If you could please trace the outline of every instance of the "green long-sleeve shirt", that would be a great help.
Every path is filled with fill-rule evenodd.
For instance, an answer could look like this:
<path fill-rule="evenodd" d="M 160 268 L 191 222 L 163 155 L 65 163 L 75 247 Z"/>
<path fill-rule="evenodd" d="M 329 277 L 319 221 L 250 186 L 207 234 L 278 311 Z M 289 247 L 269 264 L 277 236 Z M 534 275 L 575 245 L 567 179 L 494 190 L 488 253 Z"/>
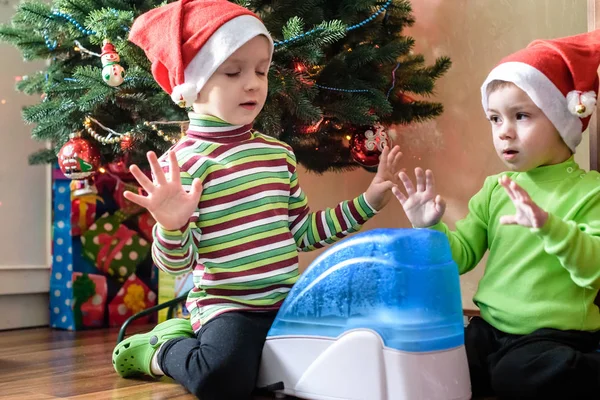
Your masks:
<path fill-rule="evenodd" d="M 541 167 L 525 172 L 509 172 L 505 173 L 528 192 L 534 202 L 549 213 L 549 217 L 542 229 L 532 229 L 517 225 L 503 225 L 498 221 L 502 215 L 514 215 L 515 209 L 504 188 L 497 183 L 499 175 L 488 177 L 483 187 L 469 202 L 469 213 L 466 218 L 456 223 L 456 230 L 451 232 L 445 224 L 440 223 L 430 228 L 444 232 L 449 238 L 453 256 L 461 274 L 468 272 L 476 266 L 489 248 L 489 255 L 483 276 L 473 300 L 480 309 L 482 318 L 501 331 L 514 334 L 527 334 L 539 328 L 591 331 L 600 330 L 600 312 L 594 301 L 600 287 L 600 175 L 597 171 L 585 172 L 571 158 L 563 163 Z"/>

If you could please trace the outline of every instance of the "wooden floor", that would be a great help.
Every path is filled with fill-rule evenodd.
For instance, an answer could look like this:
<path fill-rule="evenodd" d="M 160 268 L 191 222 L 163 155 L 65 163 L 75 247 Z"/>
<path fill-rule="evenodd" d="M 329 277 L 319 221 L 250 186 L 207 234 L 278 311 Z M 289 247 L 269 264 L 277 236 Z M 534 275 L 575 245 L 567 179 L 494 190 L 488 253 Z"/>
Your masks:
<path fill-rule="evenodd" d="M 112 368 L 111 354 L 116 342 L 117 329 L 74 332 L 39 328 L 35 329 L 8 331 L 0 332 L 0 398 L 4 400 L 69 399 L 134 399 L 138 400 L 187 399 L 196 399 L 178 384 L 166 377 L 158 381 L 151 379 L 121 379 Z M 133 332 L 149 330 L 145 328 L 131 328 Z M 266 400 L 266 396 L 257 399 Z"/>

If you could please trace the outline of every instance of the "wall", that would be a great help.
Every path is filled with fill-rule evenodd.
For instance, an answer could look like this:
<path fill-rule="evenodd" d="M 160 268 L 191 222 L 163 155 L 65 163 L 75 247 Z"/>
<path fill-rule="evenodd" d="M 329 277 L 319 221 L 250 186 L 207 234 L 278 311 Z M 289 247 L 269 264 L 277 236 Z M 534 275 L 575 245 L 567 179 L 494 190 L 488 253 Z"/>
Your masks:
<path fill-rule="evenodd" d="M 24 124 L 20 115 L 23 105 L 36 103 L 39 99 L 29 97 L 15 91 L 15 78 L 41 69 L 42 63 L 23 63 L 21 53 L 13 46 L 3 43 L 0 46 L 3 61 L 0 65 L 0 263 L 0 329 L 4 329 L 47 324 L 48 316 L 49 256 L 50 241 L 49 226 L 49 181 L 48 169 L 43 166 L 29 166 L 27 159 L 29 154 L 45 146 L 41 143 L 35 143 L 31 137 L 31 127 Z M 18 0 L 7 0 L 0 3 L 0 22 L 4 23 L 9 22 Z"/>
<path fill-rule="evenodd" d="M 416 24 L 406 32 L 416 39 L 415 52 L 423 53 L 430 63 L 436 56 L 449 55 L 453 62 L 453 67 L 438 83 L 434 99 L 444 104 L 445 112 L 440 118 L 425 124 L 399 128 L 397 141 L 404 153 L 403 166 L 410 172 L 417 166 L 432 169 L 436 175 L 439 191 L 449 203 L 444 219 L 452 227 L 454 222 L 466 215 L 468 199 L 479 190 L 486 176 L 501 172 L 503 165 L 494 153 L 489 126 L 481 107 L 479 88 L 488 73 L 501 58 L 525 46 L 534 39 L 566 36 L 587 31 L 586 0 L 412 0 Z M 349 173 L 316 175 L 303 172 L 299 177 L 313 210 L 334 206 L 337 202 L 354 197 L 367 188 L 372 176 L 360 169 Z M 394 199 L 390 205 L 368 223 L 365 229 L 380 227 L 410 227 L 401 208 Z M 463 293 L 463 306 L 473 308 L 471 298 L 484 269 L 482 263 L 478 268 L 461 278 Z M 587 135 L 577 154 L 577 160 L 584 166 L 589 166 Z M 301 254 L 301 267 L 305 268 L 320 252 Z"/>

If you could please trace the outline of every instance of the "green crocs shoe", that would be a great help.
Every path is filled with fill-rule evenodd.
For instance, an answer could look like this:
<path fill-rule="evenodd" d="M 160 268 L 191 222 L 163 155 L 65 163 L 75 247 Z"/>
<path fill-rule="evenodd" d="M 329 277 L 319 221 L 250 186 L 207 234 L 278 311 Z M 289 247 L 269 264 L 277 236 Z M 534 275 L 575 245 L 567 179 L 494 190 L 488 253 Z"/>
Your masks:
<path fill-rule="evenodd" d="M 151 371 L 151 364 L 152 358 L 155 353 L 163 343 L 170 339 L 195 336 L 189 321 L 184 319 L 171 319 L 157 325 L 153 330 L 147 333 L 134 335 L 124 340 L 116 346 L 113 352 L 112 361 L 116 372 L 123 378 L 136 375 L 145 374 L 155 377 Z"/>

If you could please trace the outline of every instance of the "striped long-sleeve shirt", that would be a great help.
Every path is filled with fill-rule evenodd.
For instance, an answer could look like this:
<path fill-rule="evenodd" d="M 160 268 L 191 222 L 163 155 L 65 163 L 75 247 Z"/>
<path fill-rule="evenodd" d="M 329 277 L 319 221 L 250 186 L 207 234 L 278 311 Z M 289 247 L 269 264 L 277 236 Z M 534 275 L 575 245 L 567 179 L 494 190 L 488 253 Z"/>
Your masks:
<path fill-rule="evenodd" d="M 193 178 L 199 178 L 203 186 L 203 192 L 197 208 L 186 225 L 179 230 L 173 231 L 165 230 L 158 224 L 154 226 L 153 259 L 159 268 L 171 274 L 182 274 L 193 270 L 194 289 L 190 292 L 186 306 L 190 312 L 192 328 L 196 331 L 211 318 L 228 311 L 262 311 L 278 309 L 298 277 L 298 251 L 309 251 L 333 243 L 348 234 L 357 231 L 376 212 L 367 202 L 363 194 L 351 201 L 344 201 L 334 208 L 310 213 L 305 194 L 299 186 L 294 153 L 288 145 L 278 140 L 251 130 L 251 126 L 232 126 L 218 119 L 191 113 L 189 131 L 174 147 L 181 173 L 182 185 L 189 191 Z M 164 170 L 169 168 L 164 155 L 160 160 Z"/>

